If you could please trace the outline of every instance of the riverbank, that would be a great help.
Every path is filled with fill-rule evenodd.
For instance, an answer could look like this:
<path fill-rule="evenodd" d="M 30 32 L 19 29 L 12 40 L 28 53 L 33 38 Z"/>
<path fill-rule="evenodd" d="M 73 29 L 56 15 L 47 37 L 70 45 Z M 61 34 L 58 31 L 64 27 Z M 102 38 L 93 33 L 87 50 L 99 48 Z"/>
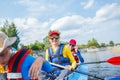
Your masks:
<path fill-rule="evenodd" d="M 88 48 L 80 49 L 81 53 L 95 53 L 100 51 L 104 51 L 108 50 L 112 53 L 120 53 L 120 45 L 117 46 L 109 47 L 96 48 Z"/>
<path fill-rule="evenodd" d="M 112 47 L 109 49 L 111 53 L 120 53 L 120 46 L 116 46 Z"/>

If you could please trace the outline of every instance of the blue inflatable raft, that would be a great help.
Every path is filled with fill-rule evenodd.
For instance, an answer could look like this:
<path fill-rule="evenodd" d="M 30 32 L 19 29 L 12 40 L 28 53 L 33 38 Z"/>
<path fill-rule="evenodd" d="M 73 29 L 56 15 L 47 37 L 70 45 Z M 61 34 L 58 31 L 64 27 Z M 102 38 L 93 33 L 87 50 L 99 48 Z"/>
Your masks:
<path fill-rule="evenodd" d="M 83 73 L 72 72 L 72 73 L 68 75 L 65 79 L 66 80 L 88 80 L 88 75 L 82 74 Z M 88 73 L 88 66 L 84 64 L 85 65 L 82 65 L 78 66 L 76 70 L 81 72 Z"/>
<path fill-rule="evenodd" d="M 113 77 L 111 78 L 105 78 L 105 80 L 120 80 L 120 77 Z"/>

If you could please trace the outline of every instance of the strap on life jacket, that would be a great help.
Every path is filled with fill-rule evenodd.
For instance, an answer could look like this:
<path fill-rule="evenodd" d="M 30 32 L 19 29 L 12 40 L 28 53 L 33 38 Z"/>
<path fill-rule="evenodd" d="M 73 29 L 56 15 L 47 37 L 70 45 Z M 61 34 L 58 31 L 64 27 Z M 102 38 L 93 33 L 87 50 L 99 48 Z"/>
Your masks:
<path fill-rule="evenodd" d="M 79 59 L 77 54 L 76 54 L 75 50 L 72 50 L 72 53 L 76 62 L 79 63 Z"/>
<path fill-rule="evenodd" d="M 49 47 L 48 49 L 49 59 L 51 63 L 52 61 L 52 59 L 58 57 L 58 55 L 55 55 L 57 54 L 53 52 L 52 47 Z M 58 47 L 57 50 L 56 52 L 58 52 Z"/>
<path fill-rule="evenodd" d="M 62 65 L 62 61 L 61 61 L 60 57 L 63 56 L 63 52 L 64 44 L 60 44 L 59 46 L 58 55 L 58 61 L 60 65 Z"/>
<path fill-rule="evenodd" d="M 51 62 L 65 66 L 66 65 L 70 65 L 70 61 L 69 58 L 65 58 L 63 55 L 64 44 L 60 44 L 57 50 L 56 49 L 56 53 L 55 54 L 50 46 L 48 49 L 49 58 L 50 62 Z"/>
<path fill-rule="evenodd" d="M 58 64 L 62 64 L 62 62 L 60 58 L 62 56 L 63 57 L 62 53 L 63 55 L 63 52 L 64 44 L 60 44 L 56 51 L 56 52 L 55 54 L 50 46 L 48 49 L 49 59 L 52 63 L 52 59 L 54 58 L 58 58 Z"/>
<path fill-rule="evenodd" d="M 7 72 L 14 73 L 20 73 L 21 71 L 21 66 L 26 56 L 29 54 L 30 50 L 26 49 L 23 49 L 23 48 L 19 50 L 10 60 L 8 65 L 8 69 L 9 71 Z M 23 80 L 22 76 L 21 78 L 15 79 L 14 80 Z M 11 75 L 11 79 L 7 79 L 9 80 L 13 80 L 12 77 Z"/>

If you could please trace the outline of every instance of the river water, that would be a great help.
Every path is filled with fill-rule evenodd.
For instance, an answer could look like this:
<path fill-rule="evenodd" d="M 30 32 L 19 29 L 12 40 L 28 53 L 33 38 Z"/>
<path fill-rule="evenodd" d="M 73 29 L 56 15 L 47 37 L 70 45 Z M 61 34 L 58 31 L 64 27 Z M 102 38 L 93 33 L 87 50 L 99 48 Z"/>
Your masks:
<path fill-rule="evenodd" d="M 105 62 L 106 63 L 92 64 L 87 64 L 88 66 L 89 74 L 100 77 L 100 78 L 113 77 L 120 77 L 120 64 L 119 66 L 117 65 L 113 65 L 109 63 Z M 92 53 L 81 53 L 81 54 L 84 58 L 85 62 L 92 62 L 101 61 L 105 61 L 110 58 L 112 57 L 119 56 L 120 56 L 120 53 L 111 53 L 110 51 L 106 50 L 105 51 L 101 51 Z M 99 80 L 95 78 L 94 78 L 89 76 L 89 80 Z"/>

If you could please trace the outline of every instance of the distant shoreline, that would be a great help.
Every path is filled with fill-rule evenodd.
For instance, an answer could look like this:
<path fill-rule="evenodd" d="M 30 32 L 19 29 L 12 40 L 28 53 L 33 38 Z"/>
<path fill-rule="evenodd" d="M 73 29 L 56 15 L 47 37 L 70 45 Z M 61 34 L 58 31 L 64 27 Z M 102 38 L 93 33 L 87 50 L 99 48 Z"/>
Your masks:
<path fill-rule="evenodd" d="M 91 53 L 95 53 L 96 52 L 108 50 L 112 53 L 120 53 L 120 45 L 118 46 L 109 47 L 97 48 L 86 48 L 79 50 L 83 53 L 86 52 Z"/>
<path fill-rule="evenodd" d="M 111 53 L 120 53 L 120 46 L 116 46 L 112 47 L 109 49 Z"/>

